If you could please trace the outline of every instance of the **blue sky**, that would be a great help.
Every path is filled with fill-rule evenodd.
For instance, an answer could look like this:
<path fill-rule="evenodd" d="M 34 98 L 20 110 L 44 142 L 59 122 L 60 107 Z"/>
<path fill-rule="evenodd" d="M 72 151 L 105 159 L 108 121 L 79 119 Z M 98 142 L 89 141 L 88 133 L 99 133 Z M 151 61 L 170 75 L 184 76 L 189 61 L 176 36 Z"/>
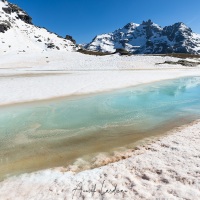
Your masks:
<path fill-rule="evenodd" d="M 10 0 L 11 3 L 17 4 L 32 16 L 34 24 L 44 27 L 62 36 L 68 34 L 73 36 L 79 44 L 89 42 L 98 34 L 110 32 L 122 27 L 130 22 L 140 23 L 144 20 L 150 19 L 161 26 L 170 25 L 176 22 L 183 22 L 191 28 L 195 32 L 200 33 L 200 0 L 166 0 L 168 1 L 160 0 Z"/>

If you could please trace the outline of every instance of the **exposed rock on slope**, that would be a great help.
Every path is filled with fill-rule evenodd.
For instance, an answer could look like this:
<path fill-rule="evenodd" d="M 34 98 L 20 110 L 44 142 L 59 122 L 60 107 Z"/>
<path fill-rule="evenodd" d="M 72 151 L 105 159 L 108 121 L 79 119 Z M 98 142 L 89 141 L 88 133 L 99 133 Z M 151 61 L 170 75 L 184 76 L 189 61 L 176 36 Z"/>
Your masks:
<path fill-rule="evenodd" d="M 69 40 L 73 43 L 76 44 L 76 40 L 74 40 L 72 36 L 68 35 L 66 35 L 65 39 Z"/>
<path fill-rule="evenodd" d="M 177 53 L 181 53 L 200 54 L 200 35 L 193 33 L 191 29 L 186 26 L 185 24 L 180 22 L 163 28 L 154 23 L 150 20 L 144 22 L 144 21 L 140 24 L 130 23 L 122 28 L 115 31 L 111 33 L 99 35 L 94 38 L 92 42 L 86 45 L 85 48 L 89 50 L 105 52 L 115 52 L 115 50 L 121 48 L 126 50 L 132 53 L 139 54 L 154 54 Z"/>

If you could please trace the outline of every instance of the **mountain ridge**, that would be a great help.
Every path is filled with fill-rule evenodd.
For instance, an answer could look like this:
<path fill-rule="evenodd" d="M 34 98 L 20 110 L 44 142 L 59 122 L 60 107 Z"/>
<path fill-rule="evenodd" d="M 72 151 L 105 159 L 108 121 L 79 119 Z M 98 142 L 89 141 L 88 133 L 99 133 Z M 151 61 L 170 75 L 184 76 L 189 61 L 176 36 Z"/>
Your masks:
<path fill-rule="evenodd" d="M 180 22 L 174 23 L 173 25 L 162 27 L 154 23 L 150 20 L 144 21 L 140 24 L 138 24 L 131 22 L 127 24 L 122 28 L 115 30 L 114 32 L 98 35 L 88 44 L 84 47 L 88 50 L 104 52 L 108 52 L 112 53 L 116 51 L 116 49 L 124 49 L 131 53 L 138 54 L 156 54 L 175 53 L 179 53 L 200 54 L 200 35 L 192 32 L 191 28 L 187 27 L 184 23 Z"/>

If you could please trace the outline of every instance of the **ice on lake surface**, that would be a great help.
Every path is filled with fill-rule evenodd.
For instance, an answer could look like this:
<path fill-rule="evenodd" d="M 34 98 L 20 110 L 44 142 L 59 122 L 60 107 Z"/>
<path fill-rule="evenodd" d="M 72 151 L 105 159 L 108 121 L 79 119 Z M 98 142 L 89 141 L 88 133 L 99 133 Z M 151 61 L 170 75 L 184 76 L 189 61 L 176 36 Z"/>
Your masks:
<path fill-rule="evenodd" d="M 0 108 L 0 178 L 16 174 L 24 173 L 51 167 L 67 165 L 79 158 L 89 155 L 92 156 L 101 152 L 111 152 L 120 147 L 126 146 L 144 138 L 163 133 L 172 128 L 194 120 L 200 118 L 200 77 L 189 77 L 165 81 L 99 94 L 91 95 L 69 99 L 61 99 L 43 102 L 38 102 L 9 106 Z"/>

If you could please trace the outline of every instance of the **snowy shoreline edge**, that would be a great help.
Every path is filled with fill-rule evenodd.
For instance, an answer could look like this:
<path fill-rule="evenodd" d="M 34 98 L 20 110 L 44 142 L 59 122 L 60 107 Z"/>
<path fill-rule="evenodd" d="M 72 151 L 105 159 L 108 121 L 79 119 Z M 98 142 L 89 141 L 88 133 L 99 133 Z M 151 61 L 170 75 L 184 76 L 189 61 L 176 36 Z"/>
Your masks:
<path fill-rule="evenodd" d="M 200 119 L 188 125 L 184 125 L 180 127 L 176 128 L 165 135 L 147 145 L 139 146 L 132 154 L 129 158 L 95 169 L 85 171 L 78 173 L 60 171 L 58 169 L 50 169 L 29 174 L 25 174 L 18 177 L 12 177 L 0 183 L 0 199 L 5 198 L 9 200 L 14 198 L 19 200 L 30 199 L 92 199 L 149 199 L 163 198 L 174 199 L 184 198 L 189 199 L 199 199 L 200 195 L 200 185 L 199 176 L 200 172 L 199 168 L 200 158 L 199 154 L 200 150 L 199 144 L 200 140 Z M 94 191 L 95 184 L 96 186 Z"/>

